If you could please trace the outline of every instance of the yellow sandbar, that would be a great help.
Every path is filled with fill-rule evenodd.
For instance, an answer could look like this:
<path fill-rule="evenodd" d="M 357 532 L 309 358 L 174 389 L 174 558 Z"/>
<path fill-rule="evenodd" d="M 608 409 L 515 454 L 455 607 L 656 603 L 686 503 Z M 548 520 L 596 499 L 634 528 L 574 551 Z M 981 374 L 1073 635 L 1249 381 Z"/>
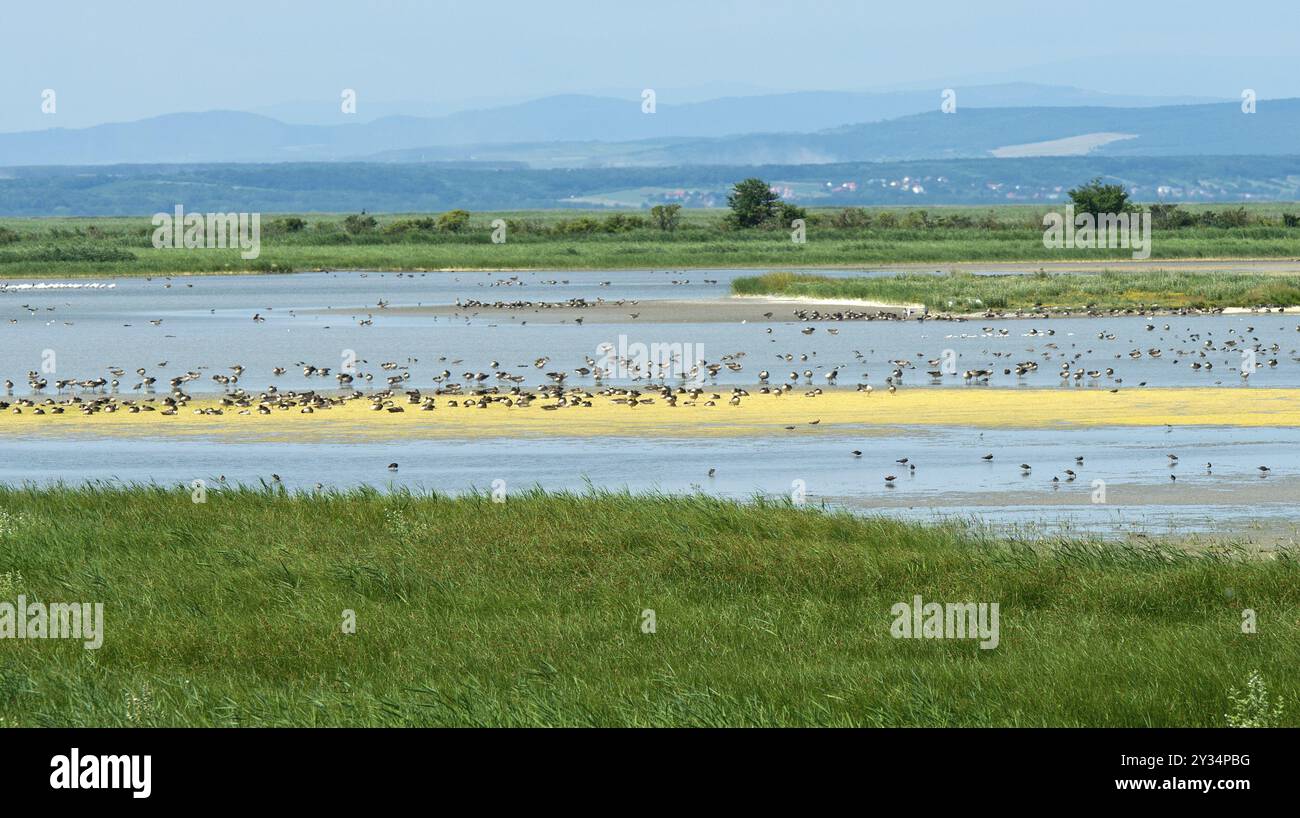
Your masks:
<path fill-rule="evenodd" d="M 824 431 L 837 428 L 925 425 L 1018 428 L 1189 425 L 1253 427 L 1300 426 L 1300 389 L 1241 387 L 1199 388 L 1127 388 L 1115 394 L 1101 388 L 1023 389 L 971 388 L 910 388 L 891 395 L 880 389 L 871 394 L 838 388 L 810 398 L 802 389 L 780 396 L 753 393 L 736 406 L 729 405 L 730 389 L 718 389 L 716 406 L 703 405 L 715 392 L 709 391 L 693 405 L 668 406 L 656 395 L 653 403 L 631 407 L 596 394 L 590 407 L 571 406 L 549 411 L 540 407 L 554 401 L 540 400 L 525 408 L 493 404 L 486 408 L 449 406 L 450 396 L 438 397 L 434 411 L 422 411 L 398 398 L 404 412 L 373 411 L 365 399 L 304 415 L 297 408 L 244 415 L 228 406 L 220 416 L 194 414 L 194 409 L 215 406 L 215 400 L 196 400 L 172 417 L 156 412 L 129 413 L 122 411 L 85 416 L 75 410 L 41 416 L 24 407 L 22 414 L 0 413 L 0 433 L 27 436 L 49 431 L 125 434 L 231 435 L 253 439 L 345 439 L 350 437 L 613 436 L 732 436 Z"/>

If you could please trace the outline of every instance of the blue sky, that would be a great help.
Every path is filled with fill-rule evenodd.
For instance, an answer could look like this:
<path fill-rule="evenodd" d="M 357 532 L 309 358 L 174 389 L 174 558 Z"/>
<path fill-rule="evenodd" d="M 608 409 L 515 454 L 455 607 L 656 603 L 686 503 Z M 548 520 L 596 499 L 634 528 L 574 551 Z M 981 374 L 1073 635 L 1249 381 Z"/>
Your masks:
<path fill-rule="evenodd" d="M 442 105 L 461 100 L 516 100 L 564 92 L 660 89 L 660 104 L 671 104 L 675 90 L 696 88 L 697 96 L 743 89 L 866 89 L 1015 80 L 1070 84 L 1114 93 L 1237 96 L 1243 87 L 1255 87 L 1262 98 L 1300 95 L 1300 5 L 1291 0 L 1263 2 L 1184 2 L 1080 3 L 1076 12 L 1037 0 L 890 2 L 751 0 L 570 0 L 470 2 L 371 0 L 297 2 L 225 0 L 216 3 L 44 1 L 6 4 L 0 63 L 0 130 L 94 124 L 176 111 L 221 108 L 255 110 L 295 100 L 336 106 L 341 88 L 356 88 L 362 112 L 367 102 L 419 101 Z M 40 116 L 40 93 L 46 87 L 57 91 L 58 119 Z"/>

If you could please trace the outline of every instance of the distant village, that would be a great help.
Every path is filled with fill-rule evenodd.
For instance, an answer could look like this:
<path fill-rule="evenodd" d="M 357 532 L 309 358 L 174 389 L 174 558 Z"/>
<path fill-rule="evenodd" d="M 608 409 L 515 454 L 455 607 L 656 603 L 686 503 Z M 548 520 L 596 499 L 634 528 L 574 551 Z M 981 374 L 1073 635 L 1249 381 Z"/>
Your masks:
<path fill-rule="evenodd" d="M 771 190 L 786 201 L 814 207 L 823 206 L 877 204 L 1017 203 L 1054 202 L 1066 199 L 1070 184 L 1032 185 L 993 180 L 955 182 L 946 175 L 904 176 L 895 178 L 875 177 L 858 180 L 831 179 L 819 184 L 812 182 L 780 182 L 772 185 Z M 1194 186 L 1165 184 L 1155 185 L 1127 185 L 1131 198 L 1142 201 L 1201 202 L 1268 200 L 1282 198 L 1276 195 L 1269 196 L 1228 186 L 1203 182 Z M 713 188 L 667 190 L 648 196 L 644 206 L 669 203 L 695 208 L 726 207 L 728 188 L 720 186 Z"/>

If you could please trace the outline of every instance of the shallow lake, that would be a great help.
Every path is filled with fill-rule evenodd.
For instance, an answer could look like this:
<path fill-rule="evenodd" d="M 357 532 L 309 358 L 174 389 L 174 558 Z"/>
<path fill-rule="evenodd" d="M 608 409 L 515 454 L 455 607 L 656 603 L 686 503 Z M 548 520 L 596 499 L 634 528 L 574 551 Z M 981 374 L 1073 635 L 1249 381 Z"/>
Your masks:
<path fill-rule="evenodd" d="M 706 360 L 739 362 L 741 371 L 720 370 L 716 384 L 754 386 L 765 369 L 773 382 L 826 385 L 825 373 L 837 370 L 841 387 L 867 381 L 880 389 L 901 359 L 912 361 L 899 380 L 905 388 L 948 389 L 957 402 L 966 391 L 992 387 L 1105 389 L 1147 386 L 1300 387 L 1300 316 L 1291 314 L 930 321 L 799 322 L 788 305 L 773 305 L 770 321 L 649 323 L 630 317 L 650 300 L 707 301 L 726 298 L 731 278 L 755 271 L 664 271 L 385 274 L 347 273 L 54 282 L 79 286 L 31 288 L 36 282 L 5 281 L 0 288 L 0 378 L 15 381 L 14 395 L 29 395 L 26 373 L 54 356 L 53 379 L 106 377 L 109 366 L 125 369 L 117 394 L 134 397 L 139 367 L 160 381 L 193 370 L 203 375 L 185 388 L 193 394 L 223 391 L 209 376 L 243 365 L 242 388 L 336 389 L 334 379 L 304 376 L 302 363 L 336 369 L 351 351 L 378 386 L 392 370 L 409 374 L 404 388 L 433 389 L 435 374 L 514 371 L 534 386 L 545 380 L 533 361 L 570 372 L 569 386 L 595 383 L 572 372 L 608 344 L 682 344 Z M 1099 531 L 1286 531 L 1300 520 L 1294 476 L 1300 475 L 1300 430 L 1196 427 L 1034 430 L 896 426 L 886 429 L 838 429 L 786 439 L 644 438 L 410 440 L 316 443 L 242 443 L 216 439 L 104 438 L 80 433 L 0 436 L 0 482 L 98 481 L 256 483 L 276 472 L 289 487 L 403 486 L 451 491 L 486 490 L 498 479 L 514 490 L 529 488 L 703 491 L 732 497 L 805 495 L 808 501 L 922 519 L 954 515 L 999 525 Z M 623 303 L 627 322 L 582 325 L 548 319 L 544 309 L 429 315 L 403 309 L 479 301 L 563 302 L 572 299 Z M 991 369 L 987 385 L 970 385 L 960 375 L 928 376 L 948 349 L 959 370 Z M 1060 365 L 1099 373 L 1061 385 Z M 1242 379 L 1243 350 L 1252 350 L 1257 368 L 1247 382 Z M 1097 480 L 1106 484 L 1106 502 L 1093 502 Z M 1039 369 L 1017 376 L 1014 364 L 1030 361 Z M 890 472 L 900 476 L 891 489 L 881 479 Z M 1255 469 L 1264 462 L 1273 468 L 1264 480 Z M 1169 467 L 1169 452 L 1180 452 L 1180 466 Z M 994 464 L 979 460 L 985 451 L 998 453 Z M 1033 463 L 1031 476 L 1011 466 Z"/>

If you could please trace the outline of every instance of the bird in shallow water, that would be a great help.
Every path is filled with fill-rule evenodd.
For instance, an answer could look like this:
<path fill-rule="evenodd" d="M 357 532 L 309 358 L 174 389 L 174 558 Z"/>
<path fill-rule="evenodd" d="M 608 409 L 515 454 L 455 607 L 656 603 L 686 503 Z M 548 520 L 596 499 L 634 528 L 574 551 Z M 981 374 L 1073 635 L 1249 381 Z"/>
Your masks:
<path fill-rule="evenodd" d="M 387 469 L 392 472 L 396 472 L 399 468 L 399 464 L 395 462 L 391 462 L 393 463 L 388 464 Z"/>

